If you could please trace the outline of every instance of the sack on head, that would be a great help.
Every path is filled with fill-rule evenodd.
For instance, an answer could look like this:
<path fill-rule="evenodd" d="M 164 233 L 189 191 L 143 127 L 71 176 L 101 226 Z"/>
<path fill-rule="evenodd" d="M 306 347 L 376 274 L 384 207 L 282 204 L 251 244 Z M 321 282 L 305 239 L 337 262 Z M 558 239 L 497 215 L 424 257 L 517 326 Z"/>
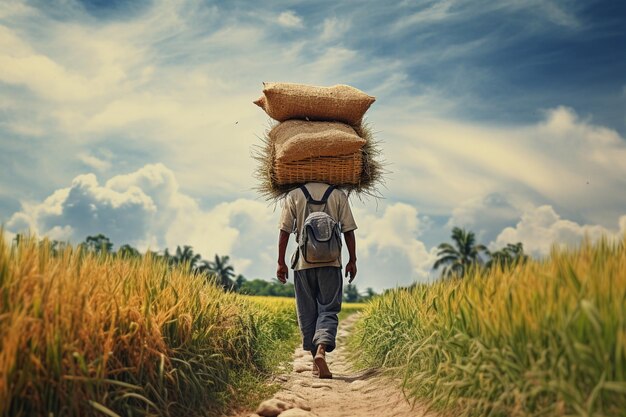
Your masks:
<path fill-rule="evenodd" d="M 349 125 L 337 122 L 306 121 L 300 120 L 287 120 L 273 128 L 268 134 L 275 147 L 275 157 L 278 162 L 292 162 L 320 156 L 337 156 L 353 154 L 361 149 L 366 142 L 363 138 L 359 137 L 356 131 Z"/>
<path fill-rule="evenodd" d="M 328 121 L 340 121 L 355 126 L 360 124 L 365 113 L 376 99 L 353 87 L 345 85 L 337 85 L 330 87 L 322 87 L 288 83 L 264 83 L 263 96 L 253 102 L 266 111 L 270 117 L 281 122 L 290 119 L 302 119 Z"/>

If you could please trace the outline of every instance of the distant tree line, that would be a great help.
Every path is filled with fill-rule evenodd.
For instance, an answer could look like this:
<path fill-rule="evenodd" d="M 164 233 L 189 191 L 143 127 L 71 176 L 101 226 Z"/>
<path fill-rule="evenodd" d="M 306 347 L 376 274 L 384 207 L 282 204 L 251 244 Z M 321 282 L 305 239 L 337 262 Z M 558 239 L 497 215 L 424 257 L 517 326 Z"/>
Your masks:
<path fill-rule="evenodd" d="M 123 258 L 140 258 L 149 254 L 155 259 L 162 260 L 172 267 L 186 268 L 190 273 L 201 274 L 216 281 L 226 290 L 233 291 L 248 295 L 294 297 L 295 293 L 294 285 L 290 282 L 283 284 L 276 279 L 269 281 L 262 279 L 247 280 L 242 274 L 236 274 L 234 268 L 230 263 L 230 257 L 215 254 L 212 261 L 203 259 L 201 254 L 194 252 L 192 246 L 186 245 L 178 246 L 172 254 L 167 247 L 163 252 L 148 251 L 144 254 L 129 244 L 121 245 L 115 252 L 113 243 L 104 233 L 92 236 L 87 236 L 85 240 L 76 246 L 78 250 L 101 255 L 115 256 Z M 360 294 L 356 286 L 348 283 L 344 288 L 344 302 L 359 302 L 366 301 L 376 295 L 372 288 L 367 288 L 364 294 Z M 54 256 L 65 248 L 69 244 L 53 239 L 50 243 L 51 250 Z M 23 235 L 17 234 L 14 239 L 17 245 L 23 239 Z"/>
<path fill-rule="evenodd" d="M 438 258 L 433 265 L 433 269 L 437 269 L 443 266 L 441 274 L 442 278 L 449 278 L 453 277 L 462 278 L 467 274 L 470 269 L 477 268 L 485 272 L 497 267 L 502 270 L 527 262 L 529 256 L 524 253 L 523 243 L 519 242 L 514 244 L 508 244 L 501 249 L 493 252 L 489 251 L 485 245 L 476 243 L 476 238 L 474 233 L 454 226 L 451 237 L 454 244 L 444 243 L 438 244 Z"/>

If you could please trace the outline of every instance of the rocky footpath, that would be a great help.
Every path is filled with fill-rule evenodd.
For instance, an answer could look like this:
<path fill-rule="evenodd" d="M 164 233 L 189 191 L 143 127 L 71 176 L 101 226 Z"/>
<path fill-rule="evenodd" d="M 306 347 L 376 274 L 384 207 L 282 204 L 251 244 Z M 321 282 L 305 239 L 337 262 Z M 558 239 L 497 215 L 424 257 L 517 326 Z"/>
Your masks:
<path fill-rule="evenodd" d="M 295 350 L 292 368 L 275 377 L 282 387 L 272 398 L 262 402 L 253 414 L 241 414 L 237 417 L 317 417 L 375 416 L 380 417 L 437 416 L 433 413 L 425 414 L 425 407 L 418 403 L 412 406 L 397 387 L 397 381 L 391 380 L 374 369 L 354 373 L 349 363 L 344 345 L 350 329 L 357 320 L 357 313 L 340 322 L 338 331 L 337 348 L 333 352 L 327 354 L 327 362 L 333 375 L 333 379 L 320 379 L 312 375 L 312 358 L 310 353 L 299 348 Z"/>

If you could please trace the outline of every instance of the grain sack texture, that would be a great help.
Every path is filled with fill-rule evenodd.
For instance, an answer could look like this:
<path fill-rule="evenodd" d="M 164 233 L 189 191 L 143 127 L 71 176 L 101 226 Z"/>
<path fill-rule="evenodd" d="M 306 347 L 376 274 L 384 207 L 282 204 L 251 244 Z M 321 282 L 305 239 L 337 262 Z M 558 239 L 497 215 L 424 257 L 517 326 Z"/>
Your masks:
<path fill-rule="evenodd" d="M 365 113 L 376 99 L 353 87 L 345 85 L 337 85 L 330 87 L 321 87 L 290 83 L 272 83 L 264 82 L 263 96 L 254 102 L 260 107 L 272 118 L 281 122 L 291 119 L 304 119 L 322 121 L 340 121 L 355 126 L 360 124 Z"/>
<path fill-rule="evenodd" d="M 348 155 L 353 154 L 361 149 L 366 141 L 357 135 L 356 131 L 349 125 L 337 122 L 326 122 L 295 120 L 288 120 L 279 124 L 269 132 L 269 136 L 275 147 L 275 157 L 277 162 L 285 163 L 304 160 L 317 157 L 328 157 Z"/>

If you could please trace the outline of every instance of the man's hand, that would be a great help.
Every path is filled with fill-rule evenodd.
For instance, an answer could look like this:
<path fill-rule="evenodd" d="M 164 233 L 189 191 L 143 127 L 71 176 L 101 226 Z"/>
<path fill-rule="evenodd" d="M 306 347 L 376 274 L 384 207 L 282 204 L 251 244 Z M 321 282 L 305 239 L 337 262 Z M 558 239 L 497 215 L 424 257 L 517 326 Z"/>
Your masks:
<path fill-rule="evenodd" d="M 350 275 L 349 283 L 352 283 L 357 273 L 356 260 L 356 241 L 354 231 L 349 231 L 344 233 L 344 237 L 348 251 L 349 255 L 349 260 L 345 268 L 345 276 Z"/>
<path fill-rule="evenodd" d="M 290 234 L 284 230 L 280 230 L 278 246 L 278 265 L 277 269 L 276 276 L 281 283 L 285 284 L 287 280 L 288 276 L 288 268 L 285 261 L 285 254 L 289 239 Z"/>
<path fill-rule="evenodd" d="M 284 263 L 278 263 L 278 265 L 276 275 L 279 281 L 284 284 L 286 283 L 288 276 L 288 268 L 286 264 Z"/>
<path fill-rule="evenodd" d="M 345 271 L 345 277 L 346 277 L 350 276 L 349 281 L 349 283 L 353 283 L 352 282 L 356 276 L 357 272 L 356 261 L 350 261 L 346 264 Z"/>

